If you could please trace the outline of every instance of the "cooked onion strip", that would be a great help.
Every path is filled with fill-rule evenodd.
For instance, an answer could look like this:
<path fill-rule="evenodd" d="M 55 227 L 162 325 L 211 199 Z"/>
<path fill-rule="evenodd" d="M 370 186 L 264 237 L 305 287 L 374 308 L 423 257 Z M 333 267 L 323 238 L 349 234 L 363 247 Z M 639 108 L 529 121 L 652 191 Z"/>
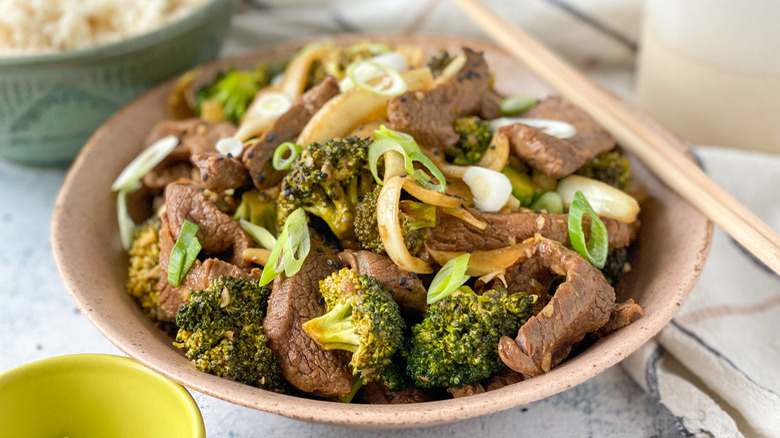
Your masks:
<path fill-rule="evenodd" d="M 435 79 L 434 84 L 436 86 L 447 82 L 455 77 L 458 73 L 465 65 L 467 59 L 464 54 L 460 54 L 454 58 L 450 62 L 442 71 L 440 75 Z"/>
<path fill-rule="evenodd" d="M 499 172 L 506 166 L 510 153 L 510 146 L 508 137 L 506 135 L 499 133 L 495 133 L 491 140 L 490 145 L 478 162 L 475 164 L 477 166 L 493 170 Z"/>
<path fill-rule="evenodd" d="M 406 246 L 402 229 L 399 221 L 400 217 L 399 206 L 401 191 L 406 181 L 412 180 L 401 176 L 395 176 L 385 181 L 377 200 L 377 219 L 380 238 L 389 257 L 403 270 L 416 273 L 431 273 L 432 269 L 427 263 L 411 254 Z"/>
<path fill-rule="evenodd" d="M 577 132 L 575 127 L 569 123 L 557 120 L 532 118 L 512 117 L 501 117 L 490 121 L 490 129 L 495 132 L 501 127 L 519 123 L 539 129 L 549 135 L 563 139 L 567 139 L 575 136 Z"/>
<path fill-rule="evenodd" d="M 255 98 L 248 108 L 243 119 L 240 124 L 234 137 L 241 141 L 245 141 L 250 138 L 262 135 L 262 133 L 269 129 L 278 117 L 269 117 L 262 111 L 258 111 L 258 106 L 262 101 L 264 96 L 269 95 L 274 95 L 279 93 L 279 86 L 269 86 L 259 91 Z"/>
<path fill-rule="evenodd" d="M 528 252 L 532 249 L 533 237 L 521 243 L 506 247 L 485 251 L 474 251 L 470 253 L 469 267 L 466 273 L 471 276 L 480 277 L 488 275 L 499 275 L 505 272 L 505 270 L 522 259 L 526 259 L 532 255 Z M 463 254 L 462 252 L 448 251 L 443 251 L 427 248 L 428 252 L 438 264 L 443 265 L 453 259 Z"/>
<path fill-rule="evenodd" d="M 450 208 L 458 208 L 463 201 L 457 197 L 425 188 L 415 181 L 409 178 L 404 178 L 404 188 L 410 195 L 427 204 L 439 207 Z"/>
<path fill-rule="evenodd" d="M 487 223 L 480 221 L 473 216 L 469 211 L 464 208 L 441 208 L 441 212 L 444 214 L 455 217 L 462 220 L 472 226 L 478 229 L 483 230 L 487 228 Z"/>
<path fill-rule="evenodd" d="M 248 248 L 243 251 L 242 256 L 243 259 L 262 266 L 266 265 L 269 259 L 271 252 L 270 250 L 263 248 Z"/>
<path fill-rule="evenodd" d="M 314 61 L 328 52 L 333 46 L 327 43 L 317 45 L 311 45 L 303 48 L 289 64 L 284 71 L 284 75 L 279 87 L 281 92 L 287 96 L 290 100 L 294 100 L 303 94 L 311 66 Z"/>
<path fill-rule="evenodd" d="M 312 142 L 323 142 L 333 138 L 342 138 L 362 124 L 375 120 L 386 115 L 386 107 L 392 96 L 377 95 L 358 88 L 354 88 L 330 99 L 309 121 L 300 133 L 296 143 L 306 145 Z M 400 74 L 410 90 L 423 90 L 429 88 L 434 81 L 429 68 L 412 70 Z"/>
<path fill-rule="evenodd" d="M 627 223 L 631 223 L 635 221 L 640 210 L 639 205 L 635 199 L 626 193 L 601 181 L 577 175 L 571 175 L 561 180 L 558 185 L 556 191 L 561 195 L 564 205 L 568 207 L 572 204 L 576 192 L 580 190 L 598 216 L 610 218 Z"/>

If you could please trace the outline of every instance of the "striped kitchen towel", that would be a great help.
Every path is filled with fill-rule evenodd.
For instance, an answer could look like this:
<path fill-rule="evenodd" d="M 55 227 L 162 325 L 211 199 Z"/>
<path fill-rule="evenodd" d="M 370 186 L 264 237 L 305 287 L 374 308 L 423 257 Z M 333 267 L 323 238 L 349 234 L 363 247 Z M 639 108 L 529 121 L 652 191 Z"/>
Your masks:
<path fill-rule="evenodd" d="M 780 437 L 780 278 L 746 252 L 724 232 L 716 227 L 710 253 L 698 283 L 671 323 L 654 339 L 624 361 L 623 366 L 641 386 L 662 402 L 677 419 L 681 431 L 694 436 L 737 437 Z M 717 182 L 775 229 L 780 229 L 780 156 L 722 148 L 700 147 L 695 150 L 708 174 Z"/>

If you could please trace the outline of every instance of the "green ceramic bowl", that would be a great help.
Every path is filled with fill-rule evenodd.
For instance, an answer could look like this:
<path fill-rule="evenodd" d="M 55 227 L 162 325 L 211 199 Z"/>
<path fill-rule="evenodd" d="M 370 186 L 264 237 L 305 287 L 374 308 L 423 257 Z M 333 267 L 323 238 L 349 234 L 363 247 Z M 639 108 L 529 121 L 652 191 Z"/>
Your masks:
<path fill-rule="evenodd" d="M 214 59 L 228 30 L 231 17 L 239 0 L 213 0 L 199 10 L 160 29 L 119 42 L 87 49 L 33 56 L 6 58 L 0 57 L 0 156 L 20 163 L 40 165 L 64 165 L 70 163 L 95 129 L 128 101 L 147 89 L 198 64 Z"/>
<path fill-rule="evenodd" d="M 0 375 L 0 438 L 139 438 L 205 438 L 204 424 L 196 403 L 183 387 L 152 371 L 131 359 L 117 356 L 93 354 L 54 357 L 28 364 Z"/>

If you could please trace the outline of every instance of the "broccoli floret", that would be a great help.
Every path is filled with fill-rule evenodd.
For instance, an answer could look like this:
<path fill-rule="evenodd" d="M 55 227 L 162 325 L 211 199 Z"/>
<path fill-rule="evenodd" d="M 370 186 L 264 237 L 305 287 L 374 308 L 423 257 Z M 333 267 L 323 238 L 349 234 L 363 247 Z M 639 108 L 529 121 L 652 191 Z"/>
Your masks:
<path fill-rule="evenodd" d="M 362 275 L 349 268 L 344 268 L 320 281 L 320 291 L 329 310 L 326 314 L 308 321 L 302 325 L 308 335 L 324 348 L 345 350 L 353 353 L 350 363 L 353 373 L 365 383 L 381 379 L 393 356 L 402 345 L 405 325 L 397 305 L 383 284 L 373 277 Z"/>
<path fill-rule="evenodd" d="M 403 200 L 399 203 L 401 225 L 407 247 L 413 255 L 417 254 L 421 248 L 424 241 L 430 233 L 430 228 L 435 227 L 437 218 L 435 206 L 411 200 Z M 355 234 L 362 248 L 381 254 L 385 252 L 379 233 L 377 217 L 377 199 L 381 190 L 381 186 L 376 186 L 374 190 L 363 197 L 357 204 L 354 225 Z"/>
<path fill-rule="evenodd" d="M 630 269 L 630 265 L 628 262 L 628 251 L 626 247 L 609 250 L 607 257 L 606 264 L 601 270 L 609 283 L 613 286 L 617 285 L 620 281 Z"/>
<path fill-rule="evenodd" d="M 536 296 L 518 293 L 509 296 L 505 290 L 492 290 L 480 295 L 469 291 L 458 290 L 451 295 L 430 305 L 422 322 L 413 327 L 410 351 L 407 370 L 416 385 L 423 388 L 438 387 L 461 387 L 490 377 L 505 367 L 498 357 L 498 341 L 501 336 L 515 336 L 520 326 L 532 316 Z"/>
<path fill-rule="evenodd" d="M 623 191 L 627 190 L 630 177 L 630 164 L 627 158 L 618 151 L 610 151 L 598 155 L 584 164 L 581 168 L 576 171 L 576 174 L 602 181 Z"/>
<path fill-rule="evenodd" d="M 230 69 L 217 75 L 215 81 L 199 90 L 196 97 L 196 115 L 201 115 L 203 103 L 207 101 L 219 103 L 224 119 L 236 124 L 240 122 L 246 110 L 260 89 L 268 86 L 270 78 L 267 76 L 267 65 L 260 63 L 255 70 L 242 70 Z"/>
<path fill-rule="evenodd" d="M 129 258 L 128 279 L 126 285 L 127 292 L 137 300 L 143 310 L 159 321 L 162 315 L 159 309 L 157 283 L 163 275 L 159 262 L 160 247 L 159 242 L 159 230 L 162 223 L 158 217 L 154 217 L 144 223 L 136 234 L 129 252 Z"/>
<path fill-rule="evenodd" d="M 489 123 L 475 116 L 458 118 L 453 125 L 454 130 L 460 137 L 457 143 L 445 149 L 445 157 L 452 163 L 458 165 L 470 165 L 479 161 L 486 150 L 489 146 L 492 136 L 489 126 Z"/>
<path fill-rule="evenodd" d="M 442 72 L 450 63 L 453 59 L 447 50 L 441 49 L 439 55 L 431 58 L 427 64 L 431 71 L 434 77 L 439 76 Z"/>
<path fill-rule="evenodd" d="M 176 323 L 179 328 L 174 345 L 185 350 L 186 356 L 202 371 L 250 385 L 278 392 L 284 392 L 285 382 L 275 357 L 267 345 L 268 340 L 264 333 L 262 325 L 270 292 L 270 286 L 260 287 L 258 280 L 246 280 L 224 276 L 212 279 L 208 288 L 190 293 L 190 301 L 180 308 L 176 316 Z"/>
<path fill-rule="evenodd" d="M 277 224 L 280 230 L 289 214 L 299 207 L 324 220 L 337 238 L 343 241 L 353 241 L 355 237 L 353 223 L 357 204 L 362 197 L 373 190 L 376 185 L 367 163 L 369 140 L 350 137 L 343 139 L 333 139 L 321 144 L 316 142 L 309 144 L 292 164 L 288 173 L 283 180 L 277 200 Z"/>

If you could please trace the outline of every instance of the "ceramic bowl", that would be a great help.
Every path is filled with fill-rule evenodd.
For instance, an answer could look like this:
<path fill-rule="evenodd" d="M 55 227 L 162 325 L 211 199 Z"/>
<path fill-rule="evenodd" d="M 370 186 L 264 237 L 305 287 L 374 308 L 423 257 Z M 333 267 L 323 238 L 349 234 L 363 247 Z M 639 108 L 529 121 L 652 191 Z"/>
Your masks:
<path fill-rule="evenodd" d="M 200 9 L 160 29 L 119 42 L 80 50 L 20 57 L 0 57 L 0 157 L 25 164 L 44 165 L 65 165 L 70 163 L 92 133 L 110 116 L 130 100 L 146 90 L 187 69 L 215 58 L 228 29 L 231 17 L 239 0 L 212 0 Z"/>
<path fill-rule="evenodd" d="M 115 197 L 109 187 L 118 174 L 141 150 L 143 138 L 155 123 L 166 118 L 165 101 L 172 84 L 167 83 L 145 94 L 120 112 L 95 133 L 70 170 L 56 204 L 53 220 L 53 249 L 60 272 L 78 307 L 105 336 L 125 352 L 151 368 L 193 389 L 238 404 L 299 419 L 361 427 L 399 427 L 438 424 L 496 412 L 544 398 L 582 383 L 623 359 L 647 341 L 668 323 L 694 286 L 709 250 L 713 225 L 693 207 L 673 193 L 637 162 L 633 163 L 635 176 L 647 189 L 649 198 L 642 208 L 642 226 L 632 270 L 621 284 L 618 293 L 619 299 L 634 298 L 645 310 L 644 316 L 630 325 L 602 339 L 594 345 L 546 374 L 497 390 L 469 397 L 410 405 L 358 405 L 308 399 L 273 393 L 199 372 L 171 343 L 170 339 L 149 320 L 124 290 L 127 258 L 122 249 L 116 224 Z M 544 96 L 552 93 L 551 89 L 503 51 L 482 42 L 431 37 L 395 37 L 371 38 L 390 43 L 419 44 L 431 55 L 443 47 L 457 51 L 461 45 L 484 51 L 495 76 L 495 85 L 502 93 Z M 229 65 L 251 67 L 261 60 L 271 62 L 292 56 L 300 43 L 266 50 L 246 58 L 230 60 L 207 67 L 206 71 Z M 336 39 L 336 43 L 353 43 L 367 37 L 352 36 Z"/>
<path fill-rule="evenodd" d="M 129 358 L 96 354 L 84 354 L 55 357 L 28 364 L 0 375 L 0 438 L 30 438 L 57 437 L 168 438 L 172 437 L 205 438 L 204 424 L 198 407 L 186 389 Z"/>

